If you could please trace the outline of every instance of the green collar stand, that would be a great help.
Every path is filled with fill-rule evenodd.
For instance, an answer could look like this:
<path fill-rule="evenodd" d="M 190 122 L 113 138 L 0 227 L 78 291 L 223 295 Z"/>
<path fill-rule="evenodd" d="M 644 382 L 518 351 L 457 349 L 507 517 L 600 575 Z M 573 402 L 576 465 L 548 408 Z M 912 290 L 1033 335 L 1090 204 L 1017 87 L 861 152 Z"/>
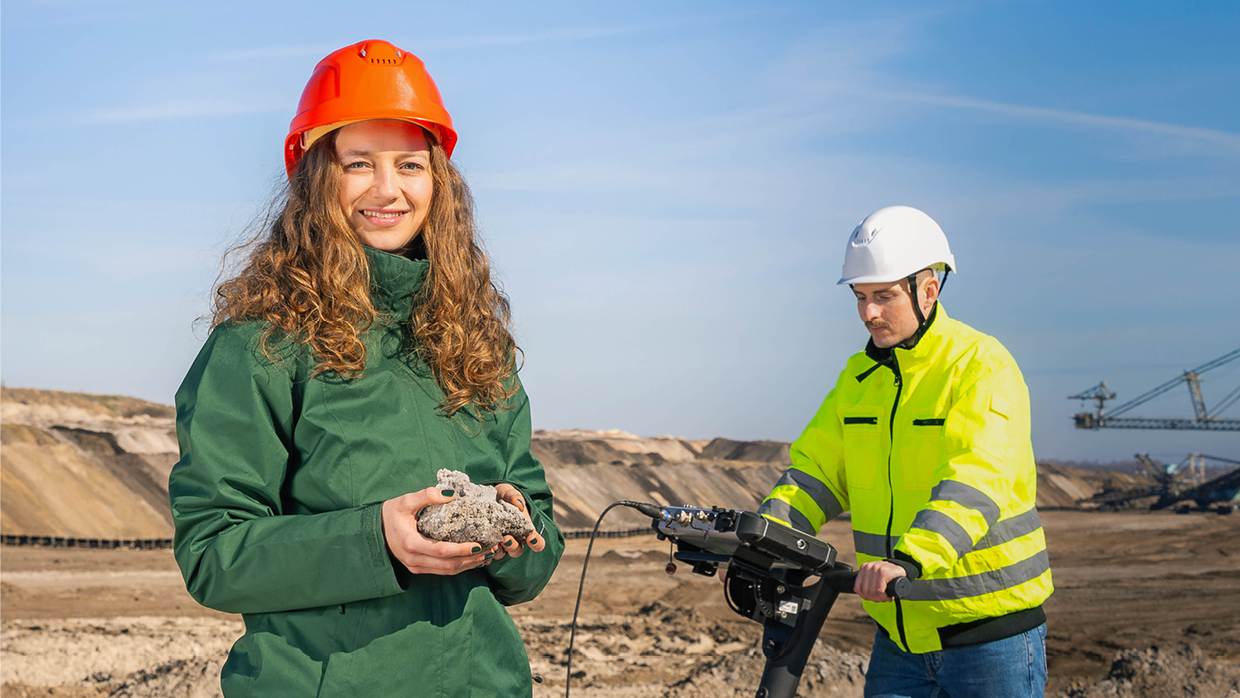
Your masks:
<path fill-rule="evenodd" d="M 367 247 L 366 252 L 370 269 L 371 295 L 377 311 L 390 315 L 399 322 L 410 319 L 416 297 L 429 275 L 429 261 L 422 259 L 412 260 L 402 256 Z"/>

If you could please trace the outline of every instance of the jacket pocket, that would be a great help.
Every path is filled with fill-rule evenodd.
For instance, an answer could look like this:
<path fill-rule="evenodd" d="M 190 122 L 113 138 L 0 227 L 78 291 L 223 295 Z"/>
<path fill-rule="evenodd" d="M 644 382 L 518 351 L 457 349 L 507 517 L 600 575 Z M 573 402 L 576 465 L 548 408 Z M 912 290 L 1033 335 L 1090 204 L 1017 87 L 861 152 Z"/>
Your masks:
<path fill-rule="evenodd" d="M 316 695 L 320 698 L 358 698 L 365 696 L 438 695 L 446 688 L 452 695 L 451 686 L 444 685 L 449 678 L 469 669 L 469 657 L 457 655 L 452 662 L 443 662 L 445 648 L 453 643 L 444 642 L 442 629 L 411 625 L 396 632 L 374 639 L 371 643 L 350 652 L 335 652 L 328 657 Z"/>
<path fill-rule="evenodd" d="M 228 698 L 251 695 L 252 684 L 261 667 L 261 654 L 256 644 L 252 642 L 253 637 L 247 634 L 236 641 L 224 662 L 221 672 L 221 693 Z"/>
<path fill-rule="evenodd" d="M 847 484 L 850 489 L 873 490 L 876 486 L 879 469 L 885 467 L 880 458 L 881 444 L 881 430 L 886 427 L 882 422 L 880 408 L 854 408 L 842 415 L 843 447 Z"/>
<path fill-rule="evenodd" d="M 928 492 L 934 485 L 934 474 L 939 464 L 940 450 L 944 428 L 945 418 L 918 418 L 912 420 L 912 426 L 906 430 L 906 447 L 901 449 L 902 470 L 905 490 L 924 490 Z"/>
<path fill-rule="evenodd" d="M 307 648 L 293 645 L 287 636 L 279 634 L 264 622 L 238 640 L 228 658 L 221 673 L 221 690 L 224 698 L 242 698 L 279 695 L 315 696 L 323 667 L 319 658 L 309 656 Z"/>

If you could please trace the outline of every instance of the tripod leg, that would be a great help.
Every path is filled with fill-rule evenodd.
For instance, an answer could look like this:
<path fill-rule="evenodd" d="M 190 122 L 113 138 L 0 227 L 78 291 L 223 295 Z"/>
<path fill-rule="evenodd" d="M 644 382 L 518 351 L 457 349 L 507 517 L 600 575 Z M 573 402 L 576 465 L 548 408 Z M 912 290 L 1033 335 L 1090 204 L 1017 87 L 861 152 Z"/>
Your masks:
<path fill-rule="evenodd" d="M 794 698 L 805 666 L 821 629 L 838 595 L 820 580 L 815 586 L 809 587 L 807 597 L 811 602 L 811 607 L 801 614 L 783 650 L 768 658 L 763 673 L 756 696 L 760 698 Z M 768 619 L 763 639 L 765 651 L 768 642 L 783 633 L 767 632 L 777 628 L 779 621 Z"/>

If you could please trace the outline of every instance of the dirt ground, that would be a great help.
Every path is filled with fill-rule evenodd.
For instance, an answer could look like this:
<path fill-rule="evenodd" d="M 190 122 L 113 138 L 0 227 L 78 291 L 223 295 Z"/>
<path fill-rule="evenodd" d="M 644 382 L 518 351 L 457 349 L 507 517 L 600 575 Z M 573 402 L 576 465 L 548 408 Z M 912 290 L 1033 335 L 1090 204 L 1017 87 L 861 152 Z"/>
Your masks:
<path fill-rule="evenodd" d="M 1047 604 L 1049 695 L 1093 696 L 1109 695 L 1226 696 L 1240 687 L 1240 516 L 1138 512 L 1106 513 L 1061 510 L 1044 512 L 1056 592 Z M 216 693 L 219 662 L 242 629 L 240 618 L 202 608 L 186 595 L 170 552 L 82 550 L 4 547 L 0 552 L 0 694 L 8 696 L 209 696 Z M 718 581 L 690 574 L 684 564 L 673 577 L 664 572 L 669 548 L 652 537 L 597 541 L 590 564 L 573 658 L 574 696 L 666 696 L 751 695 L 761 668 L 757 625 L 737 617 L 726 607 Z M 535 674 L 543 677 L 535 696 L 563 694 L 568 631 L 587 541 L 574 540 L 548 589 L 534 602 L 510 609 L 524 635 Z M 853 596 L 838 600 L 803 680 L 800 695 L 858 697 L 874 628 Z M 850 563 L 854 556 L 847 522 L 832 522 L 820 533 Z"/>

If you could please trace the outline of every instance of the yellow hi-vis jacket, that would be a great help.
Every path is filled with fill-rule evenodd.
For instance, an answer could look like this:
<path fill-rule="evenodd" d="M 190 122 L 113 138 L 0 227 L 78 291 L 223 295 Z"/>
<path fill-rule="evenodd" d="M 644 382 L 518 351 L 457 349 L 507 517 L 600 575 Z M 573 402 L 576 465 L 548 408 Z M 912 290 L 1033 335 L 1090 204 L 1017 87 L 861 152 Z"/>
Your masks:
<path fill-rule="evenodd" d="M 1030 413 L 1027 387 L 1013 358 L 997 340 L 949 318 L 940 304 L 931 316 L 929 326 L 914 347 L 883 350 L 871 346 L 849 360 L 836 385 L 791 450 L 792 463 L 758 511 L 797 529 L 815 532 L 829 519 L 850 510 L 858 563 L 886 559 L 908 560 L 921 569 L 906 599 L 887 603 L 862 602 L 866 610 L 903 649 L 918 654 L 942 649 L 939 629 L 1036 608 L 1053 592 L 1044 533 L 1035 510 L 1036 471 L 1030 438 Z"/>

